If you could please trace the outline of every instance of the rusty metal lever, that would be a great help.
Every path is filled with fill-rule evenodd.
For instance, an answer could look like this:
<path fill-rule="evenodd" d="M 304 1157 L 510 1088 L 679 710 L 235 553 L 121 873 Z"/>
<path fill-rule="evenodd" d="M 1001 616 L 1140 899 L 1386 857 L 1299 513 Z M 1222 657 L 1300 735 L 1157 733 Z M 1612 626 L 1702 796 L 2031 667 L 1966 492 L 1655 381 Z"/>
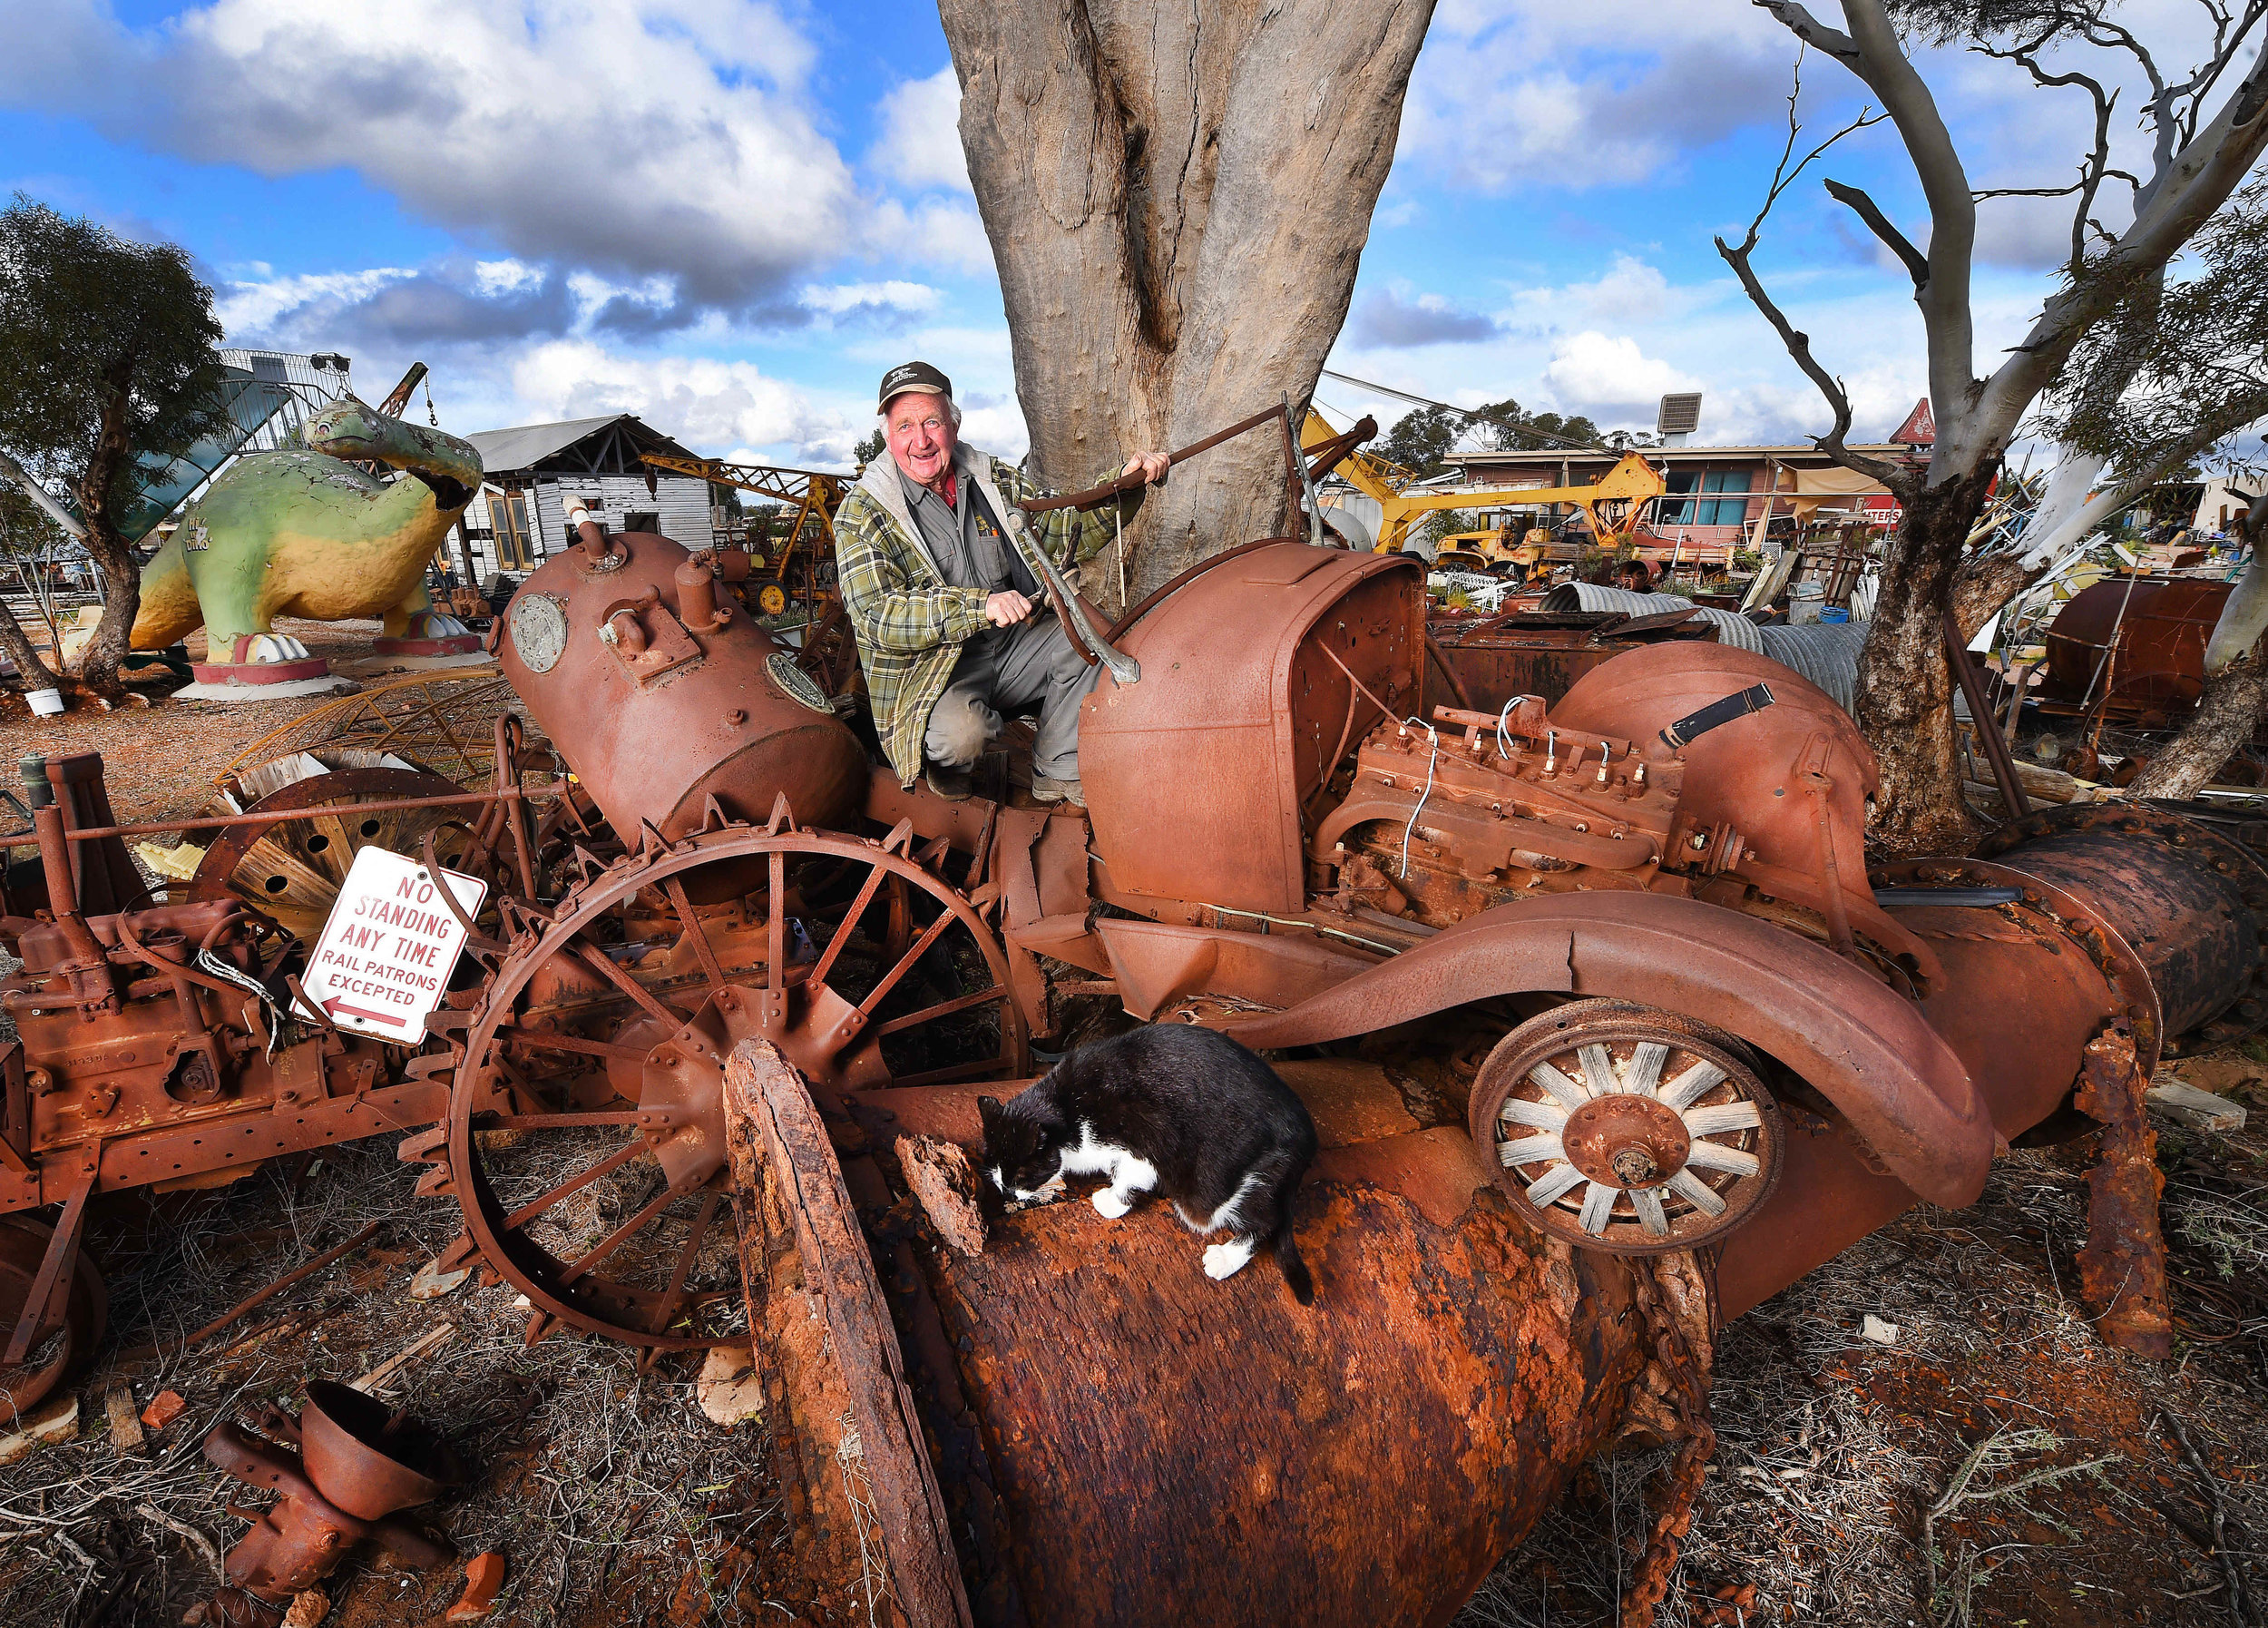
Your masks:
<path fill-rule="evenodd" d="M 1022 513 L 1012 505 L 1002 517 L 1016 547 L 1042 580 L 1074 643 L 1109 669 L 1115 682 L 1124 687 L 1139 683 L 1141 672 L 1138 662 L 1110 644 L 1103 633 L 1093 625 L 1072 587 L 1031 534 Z"/>

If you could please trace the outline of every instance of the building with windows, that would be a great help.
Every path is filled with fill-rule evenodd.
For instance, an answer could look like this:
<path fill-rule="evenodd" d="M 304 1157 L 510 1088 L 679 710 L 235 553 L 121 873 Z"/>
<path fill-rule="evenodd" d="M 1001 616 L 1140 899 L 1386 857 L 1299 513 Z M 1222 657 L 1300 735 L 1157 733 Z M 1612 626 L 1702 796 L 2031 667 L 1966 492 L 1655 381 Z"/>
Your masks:
<path fill-rule="evenodd" d="M 1809 444 L 1789 446 L 1650 447 L 1638 449 L 1663 473 L 1667 494 L 1656 501 L 1647 525 L 1657 541 L 1713 549 L 1768 544 L 1805 523 L 1848 519 L 1889 525 L 1899 517 L 1897 500 L 1877 482 L 1841 467 Z M 1620 456 L 1613 452 L 1552 448 L 1509 451 L 1461 451 L 1449 455 L 1471 488 L 1583 486 L 1603 477 Z M 1475 504 L 1483 525 L 1492 527 L 1515 515 L 1521 507 L 1513 500 Z M 1901 444 L 1871 444 L 1853 447 L 1855 452 L 1889 460 L 1902 460 L 1911 449 Z"/>
<path fill-rule="evenodd" d="M 467 436 L 480 453 L 485 473 L 484 485 L 461 521 L 462 541 L 483 586 L 496 575 L 521 576 L 572 542 L 565 525 L 565 498 L 581 495 L 609 532 L 655 531 L 693 550 L 709 547 L 713 540 L 708 485 L 703 480 L 655 470 L 640 460 L 645 451 L 689 459 L 697 455 L 629 413 L 479 433 Z"/>

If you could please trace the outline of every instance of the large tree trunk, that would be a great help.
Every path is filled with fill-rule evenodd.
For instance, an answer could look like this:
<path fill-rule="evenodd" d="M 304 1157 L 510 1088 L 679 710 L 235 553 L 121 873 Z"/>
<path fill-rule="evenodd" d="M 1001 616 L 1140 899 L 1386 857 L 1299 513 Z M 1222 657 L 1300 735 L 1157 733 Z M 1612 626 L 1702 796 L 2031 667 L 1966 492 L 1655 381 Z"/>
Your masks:
<path fill-rule="evenodd" d="M 104 610 L 75 667 L 75 688 L 106 708 L 133 700 L 146 705 L 146 698 L 129 694 L 119 673 L 131 644 L 131 632 L 138 614 L 141 564 L 122 534 L 109 504 L 119 475 L 133 456 L 124 427 L 123 393 L 106 414 L 103 432 L 77 487 L 84 533 L 82 543 L 103 577 Z"/>
<path fill-rule="evenodd" d="M 1870 836 L 1872 843 L 1897 856 L 1967 852 L 1977 830 L 1963 803 L 1952 708 L 1953 682 L 1945 658 L 1942 618 L 1961 567 L 1966 539 L 1983 505 L 1998 460 L 1977 472 L 1926 487 L 1907 502 L 1887 554 L 1873 619 L 1859 663 L 1858 721 L 1881 766 L 1881 780 Z"/>
<path fill-rule="evenodd" d="M 130 648 L 131 633 L 139 610 L 140 566 L 130 547 L 122 541 L 105 516 L 89 525 L 86 550 L 103 574 L 105 590 L 104 610 L 93 636 L 83 649 L 75 668 L 76 689 L 108 706 L 140 700 L 125 689 L 119 672 Z"/>
<path fill-rule="evenodd" d="M 1343 322 L 1374 203 L 1391 163 L 1408 77 L 1434 5 L 1423 0 L 940 0 L 940 11 L 963 90 L 960 129 L 977 199 L 998 263 L 1035 473 L 1055 485 L 1085 482 L 1129 452 L 1184 445 L 1289 395 L 1295 407 L 1306 398 Z M 1129 592 L 1137 596 L 1208 554 L 1287 528 L 1282 439 L 1257 431 L 1185 466 L 1151 498 L 1130 545 Z"/>

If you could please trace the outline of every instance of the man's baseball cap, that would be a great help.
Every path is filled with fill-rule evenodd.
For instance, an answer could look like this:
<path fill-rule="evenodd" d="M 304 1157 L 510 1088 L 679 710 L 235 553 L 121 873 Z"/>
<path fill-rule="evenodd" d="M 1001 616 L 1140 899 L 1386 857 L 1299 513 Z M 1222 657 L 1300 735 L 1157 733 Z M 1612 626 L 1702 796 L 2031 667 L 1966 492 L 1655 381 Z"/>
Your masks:
<path fill-rule="evenodd" d="M 952 383 L 948 377 L 934 366 L 923 361 L 911 361 L 893 368 L 881 379 L 877 410 L 885 410 L 895 396 L 911 391 L 952 397 Z"/>

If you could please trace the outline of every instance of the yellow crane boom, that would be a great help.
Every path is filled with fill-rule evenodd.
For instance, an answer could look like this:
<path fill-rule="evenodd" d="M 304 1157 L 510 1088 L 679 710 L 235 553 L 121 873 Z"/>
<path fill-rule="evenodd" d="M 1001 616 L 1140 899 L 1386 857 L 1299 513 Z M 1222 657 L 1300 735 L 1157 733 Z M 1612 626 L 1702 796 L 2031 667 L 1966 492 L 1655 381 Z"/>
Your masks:
<path fill-rule="evenodd" d="M 1628 453 L 1595 485 L 1560 487 L 1496 487 L 1453 493 L 1412 493 L 1407 490 L 1419 478 L 1414 472 L 1359 449 L 1344 456 L 1332 470 L 1381 505 L 1383 515 L 1375 547 L 1381 553 L 1400 552 L 1413 525 L 1429 512 L 1491 506 L 1569 505 L 1582 509 L 1593 534 L 1603 546 L 1618 546 L 1633 533 L 1648 502 L 1667 492 L 1662 476 L 1640 453 Z M 1302 428 L 1303 447 L 1323 446 L 1339 435 L 1311 406 Z"/>
<path fill-rule="evenodd" d="M 815 554 L 829 552 L 831 518 L 854 477 L 839 474 L 650 453 L 643 453 L 640 460 L 650 467 L 758 494 L 797 510 L 788 532 L 787 544 L 775 565 L 784 583 L 786 568 L 802 537 L 807 522 L 816 515 L 823 524 L 814 542 Z"/>

